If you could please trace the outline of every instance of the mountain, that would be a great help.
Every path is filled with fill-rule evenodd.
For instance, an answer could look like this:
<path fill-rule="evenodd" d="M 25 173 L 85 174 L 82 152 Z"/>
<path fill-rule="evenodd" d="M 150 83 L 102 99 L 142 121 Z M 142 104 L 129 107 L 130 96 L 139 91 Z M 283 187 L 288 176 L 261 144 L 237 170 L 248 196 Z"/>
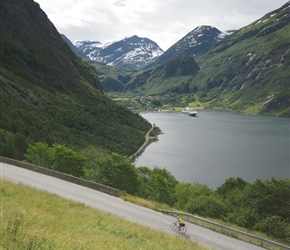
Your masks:
<path fill-rule="evenodd" d="M 192 77 L 198 73 L 199 67 L 195 61 L 193 57 L 175 57 L 167 62 L 145 71 L 139 72 L 132 76 L 132 78 L 125 86 L 126 91 L 132 91 L 135 93 L 150 95 L 165 95 L 169 93 L 182 94 L 189 94 L 189 84 Z"/>
<path fill-rule="evenodd" d="M 235 32 L 234 30 L 223 32 L 214 27 L 210 26 L 198 26 L 177 42 L 152 62 L 145 66 L 145 69 L 147 69 L 163 63 L 169 60 L 174 57 L 183 56 L 199 56 L 204 54 L 207 52 L 226 37 L 231 34 Z"/>
<path fill-rule="evenodd" d="M 121 92 L 125 90 L 125 85 L 131 80 L 132 76 L 133 75 L 138 71 L 136 70 L 132 70 L 124 68 L 120 68 L 106 65 L 105 64 L 89 60 L 88 63 L 94 67 L 95 71 L 98 75 L 99 79 L 103 86 L 104 91 L 105 93 L 112 92 Z"/>
<path fill-rule="evenodd" d="M 211 30 L 214 38 L 216 36 L 215 42 L 197 48 L 189 45 L 190 35 L 181 40 L 158 58 L 156 62 L 168 54 L 170 59 L 149 69 L 132 74 L 129 82 L 125 84 L 124 89 L 140 96 L 154 96 L 164 104 L 170 102 L 176 105 L 187 105 L 191 103 L 201 103 L 206 108 L 216 108 L 229 109 L 242 113 L 267 114 L 290 117 L 290 32 L 289 28 L 290 18 L 289 11 L 290 0 L 285 5 L 265 15 L 261 18 L 237 31 L 223 38 L 219 32 L 213 28 L 205 28 L 199 36 L 197 31 L 202 27 L 195 29 L 195 37 L 204 37 L 204 30 Z M 184 57 L 184 55 L 192 53 L 196 54 L 195 58 Z M 186 59 L 188 63 L 182 63 L 182 58 Z M 205 50 L 196 50 L 201 48 Z M 168 74 L 171 70 L 172 74 Z"/>
<path fill-rule="evenodd" d="M 226 37 L 235 32 L 231 31 L 222 32 L 214 27 L 210 26 L 199 26 L 193 30 L 166 51 L 158 56 L 153 58 L 144 65 L 143 70 L 149 69 L 167 62 L 172 65 L 171 59 L 178 57 L 196 56 L 200 56 L 204 54 L 221 41 Z M 126 72 L 125 76 L 123 71 L 118 74 L 111 75 L 113 74 L 108 75 L 108 73 L 103 74 L 102 71 L 109 72 L 106 70 L 99 70 L 98 73 L 103 86 L 105 92 L 115 92 L 128 90 L 132 90 L 132 87 L 135 86 L 139 78 L 140 74 L 136 74 L 135 72 Z M 175 88 L 179 89 L 179 81 L 178 81 L 171 85 L 170 90 Z M 95 46 L 102 46 L 99 42 L 88 42 L 89 48 L 91 43 Z M 137 77 L 133 80 L 127 85 L 127 84 L 132 78 L 134 74 Z M 146 73 L 142 74 L 144 80 L 144 75 L 152 71 L 147 71 Z M 139 86 L 145 83 L 141 80 L 142 84 L 141 83 L 137 84 Z M 94 64 L 98 68 L 102 67 L 100 65 Z M 189 64 L 184 71 L 191 67 Z M 179 71 L 183 74 L 184 68 Z M 181 63 L 178 67 L 179 67 L 185 64 Z M 156 78 L 154 77 L 149 80 L 151 81 Z M 139 71 L 143 69 L 138 67 Z M 194 71 L 189 75 L 196 73 Z M 164 66 L 166 68 L 170 66 Z M 194 65 L 193 68 L 197 68 Z M 157 81 L 160 83 L 160 79 Z M 157 91 L 152 91 L 155 93 Z M 85 48 L 82 49 L 85 51 Z M 171 72 L 175 72 L 175 70 Z"/>
<path fill-rule="evenodd" d="M 285 116 L 290 116 L 290 31 L 289 27 L 290 19 L 289 11 L 290 7 L 290 0 L 285 5 L 265 15 L 261 18 L 244 27 L 222 41 L 205 55 L 196 60 L 201 69 L 198 74 L 193 80 L 191 84 L 191 88 L 198 89 L 197 93 L 201 100 L 210 107 L 219 107 L 228 108 L 239 112 L 269 114 Z"/>
<path fill-rule="evenodd" d="M 81 50 L 75 46 L 73 44 L 64 34 L 61 34 L 61 36 L 63 40 L 64 41 L 66 42 L 72 51 L 73 51 L 79 56 L 85 59 L 89 59 L 88 60 L 90 59 L 85 55 L 87 54 L 84 54 L 82 50 Z"/>
<path fill-rule="evenodd" d="M 157 44 L 151 40 L 147 38 L 141 38 L 136 35 L 116 42 L 112 42 L 104 44 L 97 41 L 77 41 L 73 43 L 75 47 L 88 57 L 90 60 L 99 62 L 103 63 L 107 65 L 131 69 L 140 69 L 147 65 L 149 61 L 156 57 L 160 56 L 163 52 L 161 48 Z"/>
<path fill-rule="evenodd" d="M 140 38 L 137 36 L 133 36 L 129 38 L 126 38 L 120 41 L 103 44 L 97 41 L 75 41 L 73 44 L 76 49 L 72 48 L 77 54 L 85 58 L 88 58 L 93 61 L 101 62 L 107 65 L 136 70 L 148 69 L 167 61 L 176 56 L 197 56 L 205 53 L 227 36 L 235 32 L 234 30 L 230 31 L 222 32 L 211 26 L 199 26 L 193 30 L 175 44 L 170 47 L 169 49 L 164 52 L 155 42 L 147 38 Z M 73 43 L 68 40 L 69 45 Z"/>
<path fill-rule="evenodd" d="M 63 144 L 70 148 L 77 150 L 92 159 L 98 156 L 113 152 L 129 155 L 133 154 L 144 142 L 144 136 L 151 127 L 150 123 L 138 115 L 118 105 L 104 95 L 102 86 L 95 72 L 95 68 L 76 55 L 63 40 L 61 36 L 37 3 L 32 0 L 8 0 L 1 3 L 0 51 L 1 55 L 0 80 L 1 91 L 0 116 L 1 155 L 22 160 L 28 145 L 40 141 L 51 145 L 56 143 Z"/>

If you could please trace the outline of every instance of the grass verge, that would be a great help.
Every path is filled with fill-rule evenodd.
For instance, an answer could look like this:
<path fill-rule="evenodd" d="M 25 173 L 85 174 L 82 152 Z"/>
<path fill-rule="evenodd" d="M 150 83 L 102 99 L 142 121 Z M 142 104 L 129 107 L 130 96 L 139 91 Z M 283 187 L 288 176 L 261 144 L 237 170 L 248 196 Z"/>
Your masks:
<path fill-rule="evenodd" d="M 0 249 L 12 249 L 16 250 L 29 249 L 45 250 L 50 249 L 74 250 L 83 249 L 87 250 L 94 249 L 116 249 L 120 250 L 137 249 L 179 249 L 181 245 L 183 249 L 198 250 L 206 250 L 207 248 L 185 239 L 154 230 L 136 223 L 129 222 L 121 218 L 92 208 L 80 203 L 63 199 L 55 195 L 42 191 L 36 190 L 22 184 L 16 184 L 1 178 L 1 192 L 0 197 L 1 219 L 0 223 L 1 233 L 1 238 Z"/>
<path fill-rule="evenodd" d="M 209 229 L 229 236 L 235 238 L 257 245 L 262 246 L 268 249 L 275 250 L 281 250 L 285 248 L 273 246 L 272 244 L 265 243 L 261 243 L 261 241 L 252 238 L 247 236 L 230 231 L 201 221 L 193 218 L 188 217 L 184 218 L 185 220 L 192 223 Z M 144 207 L 158 211 L 166 211 L 166 210 L 179 212 L 186 213 L 186 212 L 174 209 L 170 207 L 166 204 L 161 204 L 157 202 L 146 200 L 139 197 L 127 195 L 121 198 L 125 200 Z M 243 228 L 229 222 L 226 222 L 220 219 L 216 219 L 205 217 L 201 217 L 204 219 L 235 229 L 245 232 L 249 234 L 252 234 L 259 237 L 288 246 L 288 242 L 284 242 L 278 239 L 269 236 L 261 232 L 247 229 L 248 228 Z M 199 218 L 201 216 L 195 215 Z"/>

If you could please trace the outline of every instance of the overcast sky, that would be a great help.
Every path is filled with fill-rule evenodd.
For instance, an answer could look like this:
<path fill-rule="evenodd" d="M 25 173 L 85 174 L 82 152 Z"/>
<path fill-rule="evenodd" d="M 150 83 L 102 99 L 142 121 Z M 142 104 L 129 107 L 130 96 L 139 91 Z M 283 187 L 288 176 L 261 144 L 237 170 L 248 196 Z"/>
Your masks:
<path fill-rule="evenodd" d="M 33 0 L 39 3 L 42 9 L 61 34 L 65 35 L 73 42 L 77 40 L 93 40 L 103 43 L 120 40 L 135 35 L 148 38 L 154 41 L 165 51 L 188 33 L 200 25 L 210 25 L 215 27 L 222 31 L 233 29 L 239 29 L 249 24 L 286 3 L 289 0 Z"/>

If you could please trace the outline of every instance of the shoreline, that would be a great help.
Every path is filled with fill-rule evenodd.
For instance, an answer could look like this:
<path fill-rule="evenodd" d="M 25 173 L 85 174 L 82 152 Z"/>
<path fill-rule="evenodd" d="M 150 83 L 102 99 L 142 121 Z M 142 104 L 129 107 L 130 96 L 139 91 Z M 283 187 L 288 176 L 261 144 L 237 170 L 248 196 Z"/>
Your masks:
<path fill-rule="evenodd" d="M 149 144 L 150 140 L 149 141 L 150 137 L 149 136 L 152 131 L 156 126 L 153 124 L 151 124 L 152 126 L 150 130 L 146 133 L 145 137 L 145 141 L 141 146 L 133 155 L 129 156 L 129 160 L 130 159 L 134 160 L 134 163 L 137 156 L 138 157 L 141 153 L 150 143 Z"/>
<path fill-rule="evenodd" d="M 288 118 L 290 118 L 290 116 L 281 116 L 273 114 L 255 113 L 240 112 L 232 110 L 232 109 L 214 108 L 209 109 L 199 108 L 195 108 L 196 111 L 226 111 L 230 112 L 234 114 L 245 115 L 263 116 L 275 117 Z M 177 110 L 168 110 L 150 111 L 140 111 L 139 114 L 150 113 L 181 113 L 182 108 L 177 108 Z"/>

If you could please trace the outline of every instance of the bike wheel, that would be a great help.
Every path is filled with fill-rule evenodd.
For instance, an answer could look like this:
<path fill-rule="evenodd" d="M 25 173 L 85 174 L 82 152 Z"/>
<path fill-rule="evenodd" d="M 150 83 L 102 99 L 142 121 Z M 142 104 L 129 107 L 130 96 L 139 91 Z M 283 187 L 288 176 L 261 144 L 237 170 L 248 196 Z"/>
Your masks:
<path fill-rule="evenodd" d="M 182 233 L 186 233 L 187 232 L 187 228 L 184 226 L 185 227 L 181 227 L 181 231 Z"/>
<path fill-rule="evenodd" d="M 171 225 L 171 229 L 175 231 L 177 230 L 177 227 L 176 223 L 172 223 Z"/>

